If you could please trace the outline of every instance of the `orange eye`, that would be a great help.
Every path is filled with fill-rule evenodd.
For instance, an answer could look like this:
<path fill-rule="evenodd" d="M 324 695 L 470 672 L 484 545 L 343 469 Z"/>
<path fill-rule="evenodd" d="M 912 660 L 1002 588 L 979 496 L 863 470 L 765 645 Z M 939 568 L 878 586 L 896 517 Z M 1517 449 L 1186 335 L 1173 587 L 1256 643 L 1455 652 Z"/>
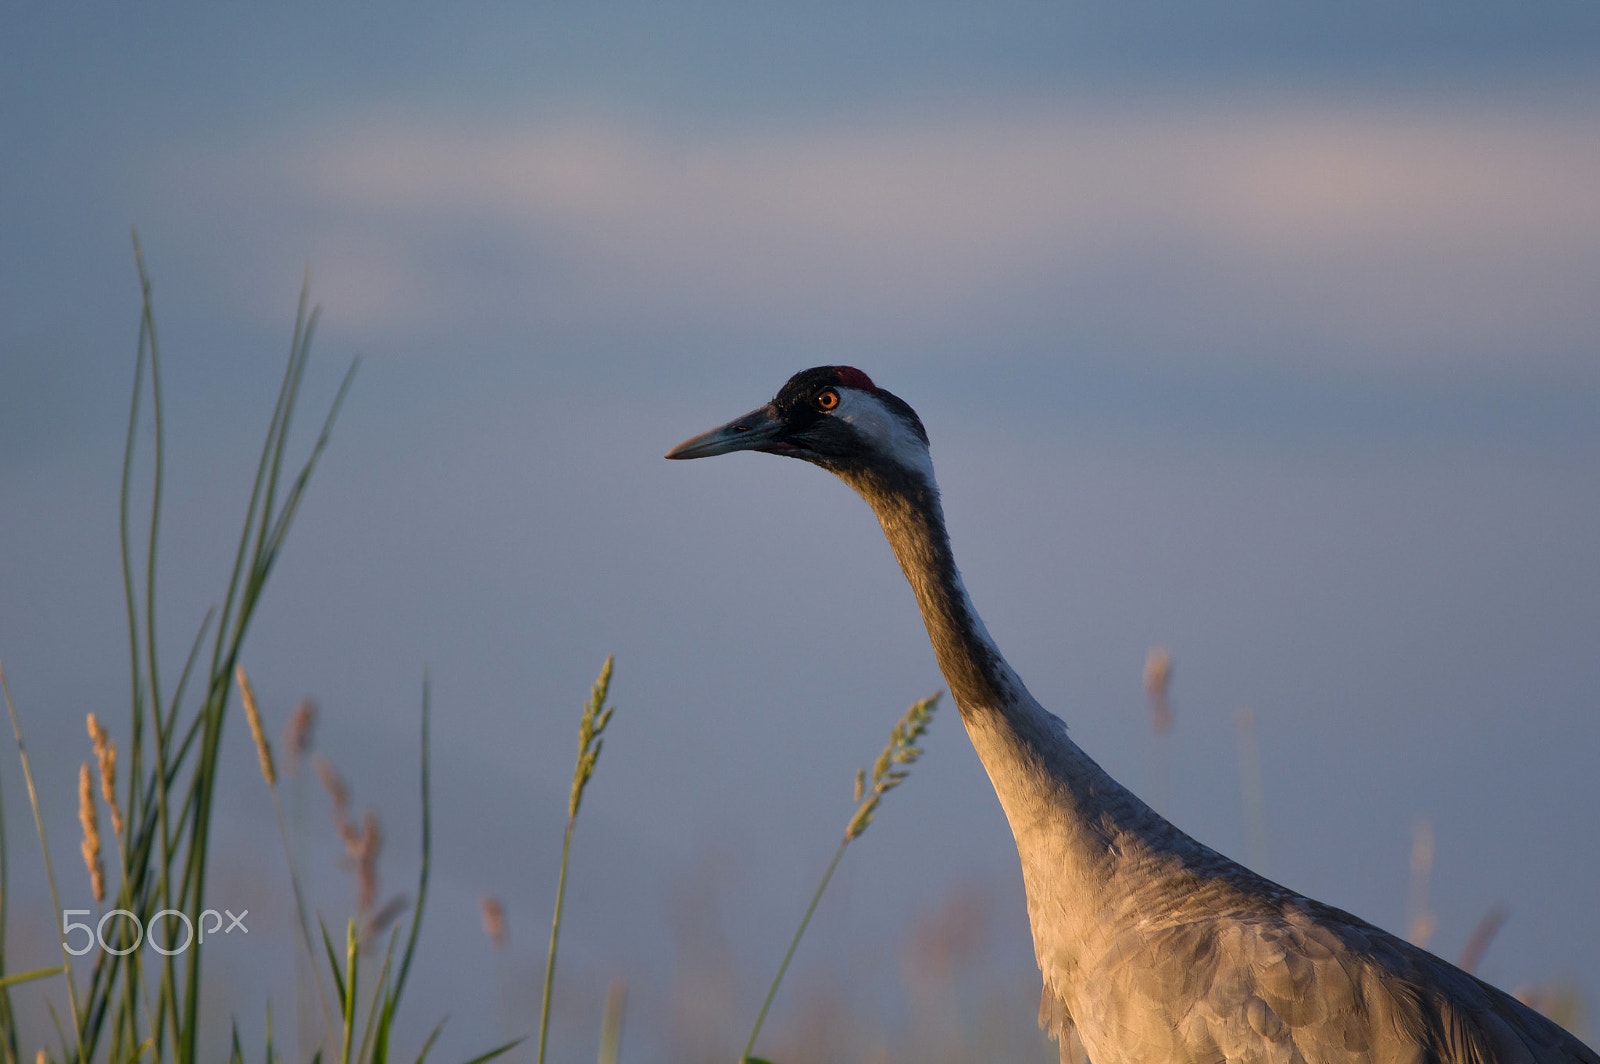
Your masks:
<path fill-rule="evenodd" d="M 821 393 L 817 398 L 817 403 L 820 409 L 826 411 L 830 411 L 838 407 L 840 400 L 838 393 L 831 389 Z"/>

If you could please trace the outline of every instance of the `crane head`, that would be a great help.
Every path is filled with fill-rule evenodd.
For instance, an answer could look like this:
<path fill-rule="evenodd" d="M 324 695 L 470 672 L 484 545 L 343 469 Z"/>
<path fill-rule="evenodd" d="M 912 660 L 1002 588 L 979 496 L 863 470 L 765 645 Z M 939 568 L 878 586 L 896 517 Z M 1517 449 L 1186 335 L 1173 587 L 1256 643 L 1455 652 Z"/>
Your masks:
<path fill-rule="evenodd" d="M 785 384 L 772 401 L 724 425 L 680 443 L 664 456 L 669 459 L 702 458 L 746 449 L 804 459 L 847 478 L 873 470 L 888 474 L 920 476 L 930 487 L 933 482 L 927 435 L 914 410 L 897 396 L 875 386 L 866 373 L 848 366 L 820 366 L 797 373 Z"/>

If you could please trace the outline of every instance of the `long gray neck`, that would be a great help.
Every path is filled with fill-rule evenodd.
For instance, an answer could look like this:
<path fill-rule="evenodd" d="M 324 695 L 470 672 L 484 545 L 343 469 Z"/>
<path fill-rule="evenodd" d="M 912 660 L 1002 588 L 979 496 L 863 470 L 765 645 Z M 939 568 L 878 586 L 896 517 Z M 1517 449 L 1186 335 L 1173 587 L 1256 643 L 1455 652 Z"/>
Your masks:
<path fill-rule="evenodd" d="M 1068 738 L 1064 724 L 1038 704 L 1000 654 L 968 599 L 953 560 L 935 486 L 923 476 L 870 469 L 840 473 L 872 506 L 916 596 L 940 667 L 1017 840 L 1042 968 L 1053 985 L 1075 961 L 1079 945 L 1095 937 L 1107 913 L 1117 907 L 1119 894 L 1109 886 L 1122 862 L 1165 849 L 1187 858 L 1202 850 L 1114 780 Z M 1040 915 L 1064 897 L 1074 898 L 1070 912 L 1057 912 L 1041 925 Z"/>
<path fill-rule="evenodd" d="M 939 666 L 975 743 L 979 742 L 975 727 L 1007 734 L 1027 748 L 1013 752 L 1029 761 L 1034 771 L 1057 769 L 1040 762 L 1038 753 L 1066 742 L 1064 725 L 1041 708 L 1000 653 L 969 600 L 954 561 L 936 486 L 929 477 L 892 467 L 841 472 L 841 475 L 872 507 L 916 597 Z M 979 747 L 992 778 L 1000 767 L 991 763 L 991 752 Z"/>
<path fill-rule="evenodd" d="M 964 719 L 977 714 L 1002 713 L 1020 699 L 1032 702 L 1018 678 L 1002 657 L 969 600 L 952 556 L 936 488 L 907 479 L 887 485 L 879 477 L 846 477 L 873 508 L 902 569 L 916 596 L 937 660 Z"/>

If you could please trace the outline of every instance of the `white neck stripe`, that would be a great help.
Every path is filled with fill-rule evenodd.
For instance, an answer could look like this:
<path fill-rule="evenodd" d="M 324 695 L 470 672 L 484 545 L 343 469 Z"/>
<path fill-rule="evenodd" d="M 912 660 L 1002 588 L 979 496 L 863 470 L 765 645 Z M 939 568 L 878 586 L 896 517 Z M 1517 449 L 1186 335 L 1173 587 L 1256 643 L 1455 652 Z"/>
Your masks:
<path fill-rule="evenodd" d="M 832 414 L 849 424 L 866 439 L 873 449 L 887 455 L 899 464 L 922 475 L 930 486 L 936 483 L 928 447 L 912 426 L 873 394 L 855 388 L 841 387 L 837 389 L 841 402 Z"/>

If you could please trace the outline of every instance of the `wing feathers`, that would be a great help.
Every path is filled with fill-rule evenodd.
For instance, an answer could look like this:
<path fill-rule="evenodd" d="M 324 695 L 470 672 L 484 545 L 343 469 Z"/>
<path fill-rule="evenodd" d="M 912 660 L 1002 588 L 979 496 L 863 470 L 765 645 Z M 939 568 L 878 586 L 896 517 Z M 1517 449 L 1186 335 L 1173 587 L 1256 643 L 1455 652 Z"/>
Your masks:
<path fill-rule="evenodd" d="M 1156 926 L 1146 919 L 1114 936 L 1069 1002 L 1047 989 L 1041 1002 L 1040 1025 L 1063 1042 L 1062 1060 L 1083 1064 L 1082 1049 L 1066 1050 L 1079 1033 L 1098 1064 L 1527 1064 L 1600 1064 L 1600 1057 L 1555 1024 L 1504 993 L 1437 958 L 1344 913 L 1298 899 L 1280 901 L 1269 911 L 1261 900 L 1258 909 Z"/>

